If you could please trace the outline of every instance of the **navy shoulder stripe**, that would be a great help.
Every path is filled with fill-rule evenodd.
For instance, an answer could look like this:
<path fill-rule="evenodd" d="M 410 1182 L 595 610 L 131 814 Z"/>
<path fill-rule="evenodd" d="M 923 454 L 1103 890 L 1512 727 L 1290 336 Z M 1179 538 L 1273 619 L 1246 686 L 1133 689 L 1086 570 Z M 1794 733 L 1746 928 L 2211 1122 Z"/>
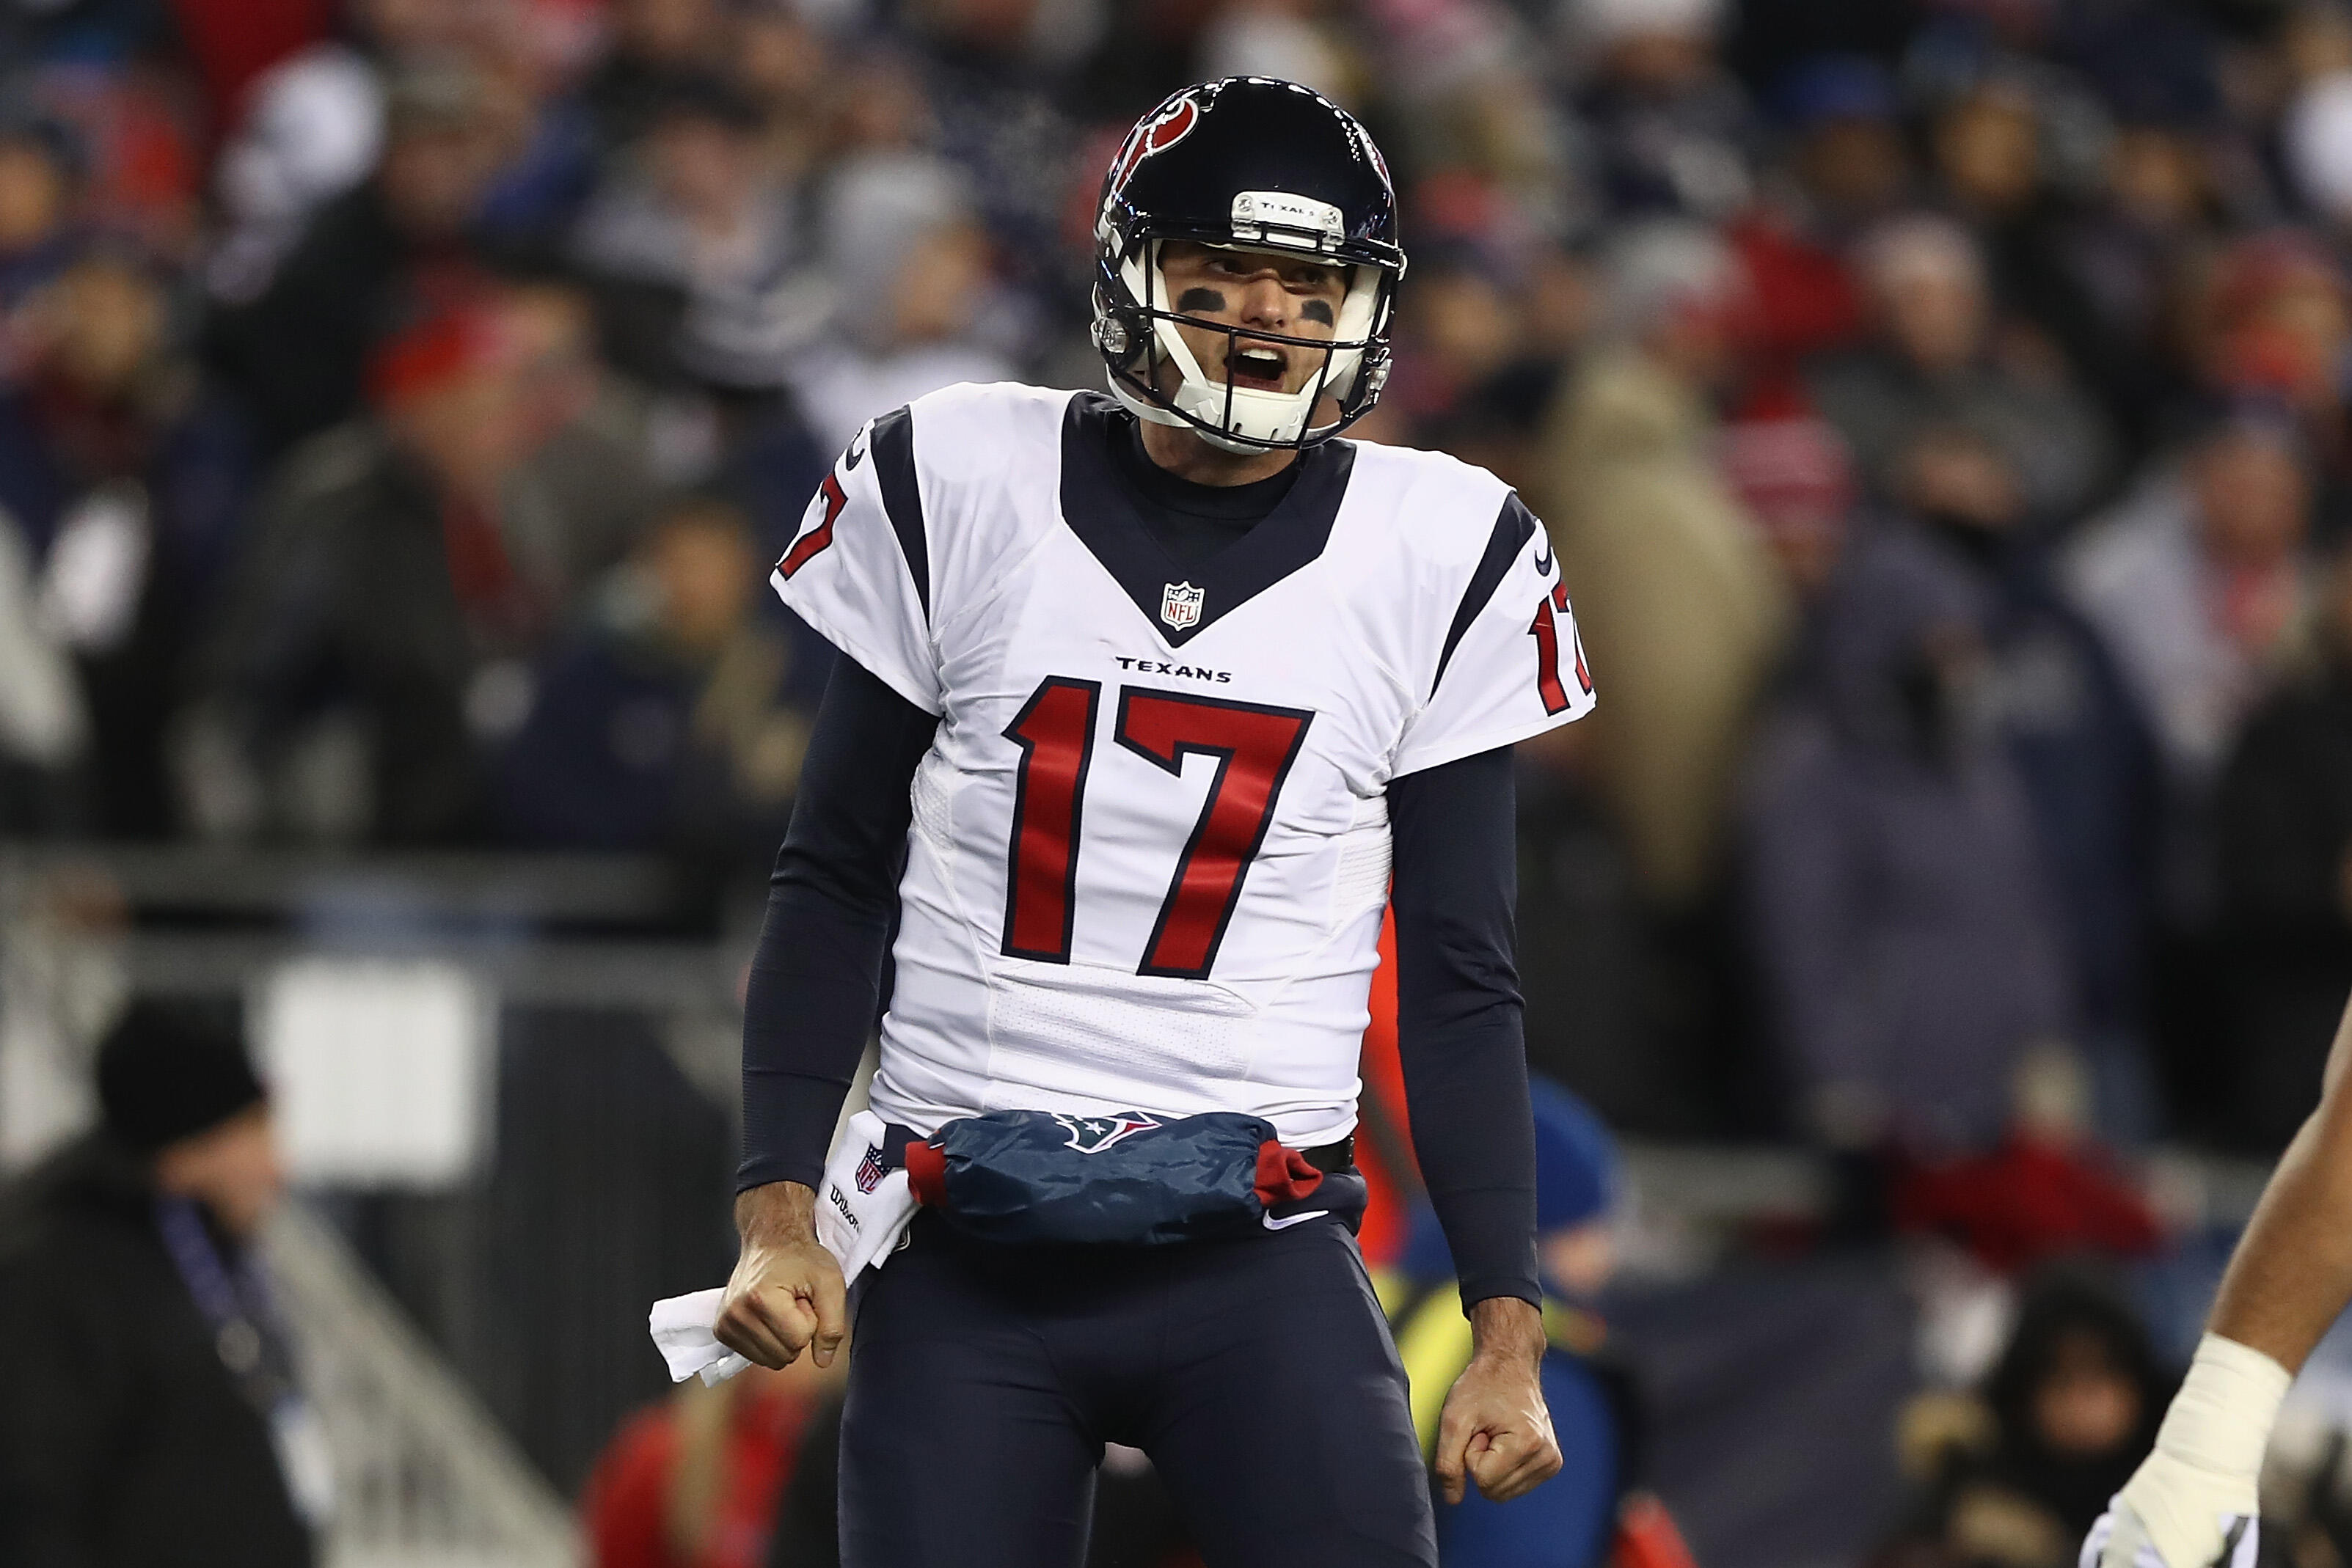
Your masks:
<path fill-rule="evenodd" d="M 890 525 L 896 534 L 927 620 L 930 612 L 930 580 L 926 530 L 915 464 L 910 410 L 903 406 L 876 420 L 869 446 L 877 466 L 877 476 Z"/>
<path fill-rule="evenodd" d="M 1487 546 L 1471 578 L 1450 626 L 1431 685 L 1433 694 L 1457 646 L 1493 596 L 1517 555 L 1536 531 L 1537 520 L 1514 491 L 1507 495 L 1496 517 Z"/>

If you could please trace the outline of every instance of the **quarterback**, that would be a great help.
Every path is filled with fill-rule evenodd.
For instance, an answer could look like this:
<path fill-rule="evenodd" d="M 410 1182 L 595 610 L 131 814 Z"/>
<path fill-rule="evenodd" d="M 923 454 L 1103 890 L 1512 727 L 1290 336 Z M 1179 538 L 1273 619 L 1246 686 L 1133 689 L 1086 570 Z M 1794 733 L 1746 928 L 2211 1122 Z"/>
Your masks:
<path fill-rule="evenodd" d="M 1020 1159 L 1064 1195 L 1055 1205 L 1002 1205 L 994 1221 L 1037 1230 L 1011 1240 L 927 1206 L 877 1272 L 858 1275 L 841 1458 L 842 1560 L 855 1568 L 1076 1564 L 1106 1442 L 1148 1452 L 1212 1565 L 1434 1568 L 1432 1505 L 1400 1365 L 1354 1244 L 1357 1062 L 1384 909 L 1397 923 L 1401 1033 L 1416 1154 L 1454 1254 L 1477 1351 L 1447 1397 L 1435 1467 L 1446 1492 L 1514 1498 L 1561 1465 L 1539 1389 L 1533 1147 L 1513 946 L 1513 744 L 1583 715 L 1592 688 L 1546 533 L 1501 481 L 1444 456 L 1336 439 L 1381 394 L 1402 255 L 1387 166 L 1358 121 L 1304 87 L 1239 78 L 1181 90 L 1135 127 L 1104 181 L 1093 325 L 1109 393 L 958 385 L 873 421 L 835 462 L 772 579 L 784 601 L 842 653 L 824 695 L 747 993 L 739 1258 L 714 1332 L 754 1363 L 831 1362 L 848 1329 L 844 1277 L 813 1218 L 835 1120 L 880 1006 L 873 1107 L 910 1176 L 957 1159 L 957 1129 L 1062 1126 Z M 1223 1178 L 1185 1129 L 1241 1126 L 1264 1138 L 1245 1229 L 1192 1233 L 1182 1205 Z M 1128 1245 L 1061 1223 L 1120 1160 L 1160 1174 L 1101 1181 L 1103 1206 L 1157 1205 L 1167 1224 Z M 860 1191 L 882 1171 L 880 1145 L 857 1167 Z"/>

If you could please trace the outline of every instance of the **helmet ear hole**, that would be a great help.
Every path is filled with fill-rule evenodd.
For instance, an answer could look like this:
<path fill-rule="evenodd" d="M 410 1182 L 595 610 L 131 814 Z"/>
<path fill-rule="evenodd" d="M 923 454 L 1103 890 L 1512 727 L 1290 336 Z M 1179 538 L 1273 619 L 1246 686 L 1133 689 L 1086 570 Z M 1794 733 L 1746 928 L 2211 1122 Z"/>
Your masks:
<path fill-rule="evenodd" d="M 1109 360 L 1122 369 L 1131 364 L 1141 346 L 1141 335 L 1134 330 L 1121 314 L 1106 314 L 1097 319 L 1092 329 L 1095 346 Z"/>

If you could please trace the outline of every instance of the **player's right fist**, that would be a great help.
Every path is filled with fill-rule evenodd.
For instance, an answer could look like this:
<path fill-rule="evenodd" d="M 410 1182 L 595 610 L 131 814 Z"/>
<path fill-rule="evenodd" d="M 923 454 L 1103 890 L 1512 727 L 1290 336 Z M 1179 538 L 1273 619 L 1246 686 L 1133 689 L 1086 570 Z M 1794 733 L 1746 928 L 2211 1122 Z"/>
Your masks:
<path fill-rule="evenodd" d="M 838 1262 L 814 1236 L 809 1189 L 788 1183 L 748 1190 L 739 1197 L 737 1218 L 743 1243 L 712 1329 L 718 1342 L 757 1364 L 781 1370 L 810 1349 L 819 1368 L 830 1366 L 846 1333 L 845 1288 Z"/>

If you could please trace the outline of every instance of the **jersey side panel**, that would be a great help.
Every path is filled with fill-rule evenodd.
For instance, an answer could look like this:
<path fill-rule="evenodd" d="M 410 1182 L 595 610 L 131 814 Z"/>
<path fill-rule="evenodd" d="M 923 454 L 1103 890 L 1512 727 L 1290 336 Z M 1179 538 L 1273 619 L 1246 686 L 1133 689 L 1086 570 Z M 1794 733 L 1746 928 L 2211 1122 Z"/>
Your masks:
<path fill-rule="evenodd" d="M 1031 558 L 1057 524 L 1051 505 L 1063 411 L 1071 394 L 1002 384 L 955 386 L 910 404 L 916 474 L 923 505 L 942 723 L 914 781 L 908 864 L 900 883 L 900 925 L 894 949 L 895 982 L 877 1090 L 878 1103 L 899 1105 L 908 1124 L 926 1126 L 972 1109 L 972 1086 L 986 1081 L 994 917 L 1003 901 L 1002 847 L 969 821 L 1010 789 L 1017 753 L 1001 733 L 1010 696 L 1003 654 L 1011 614 L 1036 585 Z"/>

